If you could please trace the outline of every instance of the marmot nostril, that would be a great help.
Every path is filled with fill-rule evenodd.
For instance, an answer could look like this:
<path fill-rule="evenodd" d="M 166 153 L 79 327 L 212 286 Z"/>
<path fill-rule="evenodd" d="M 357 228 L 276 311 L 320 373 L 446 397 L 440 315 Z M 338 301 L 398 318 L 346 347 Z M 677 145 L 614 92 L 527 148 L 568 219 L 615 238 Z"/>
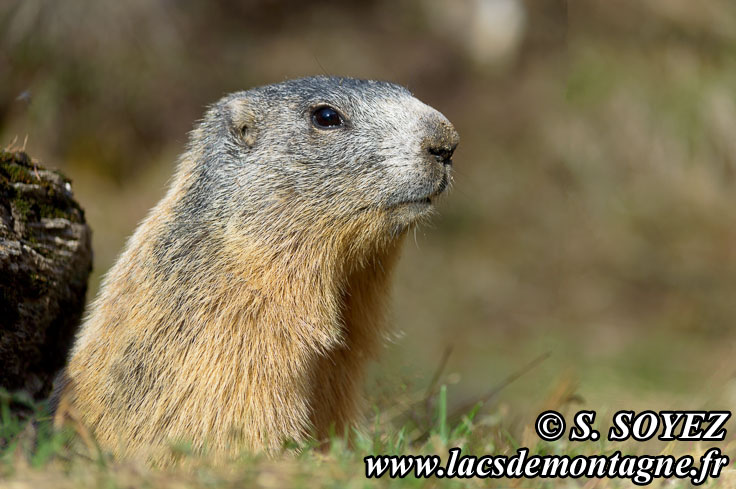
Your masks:
<path fill-rule="evenodd" d="M 457 132 L 449 122 L 443 121 L 435 121 L 430 128 L 430 135 L 425 140 L 423 145 L 430 154 L 437 159 L 437 161 L 445 165 L 452 165 L 452 156 L 459 142 L 459 137 Z"/>
<path fill-rule="evenodd" d="M 455 144 L 451 146 L 438 145 L 436 146 L 429 146 L 427 150 L 432 155 L 440 162 L 446 165 L 452 165 L 452 156 L 457 144 Z"/>

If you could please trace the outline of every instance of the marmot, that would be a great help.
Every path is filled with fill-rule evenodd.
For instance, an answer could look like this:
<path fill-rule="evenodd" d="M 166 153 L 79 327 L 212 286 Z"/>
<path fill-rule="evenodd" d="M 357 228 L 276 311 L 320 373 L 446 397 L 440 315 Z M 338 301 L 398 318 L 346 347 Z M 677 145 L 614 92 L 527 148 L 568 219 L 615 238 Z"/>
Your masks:
<path fill-rule="evenodd" d="M 150 212 L 126 244 L 125 250 L 109 271 L 82 327 L 56 387 L 57 422 L 65 411 L 72 413 L 93 432 L 100 446 L 118 456 L 144 453 L 155 462 L 166 462 L 169 442 L 186 441 L 196 450 L 229 457 L 244 449 L 274 453 L 288 440 L 300 441 L 343 431 L 359 417 L 359 386 L 365 361 L 375 353 L 384 332 L 384 309 L 391 273 L 402 237 L 417 221 L 430 213 L 435 199 L 450 182 L 451 157 L 458 142 L 458 132 L 442 114 L 413 97 L 407 89 L 392 83 L 336 77 L 309 77 L 230 94 L 212 106 L 190 136 L 167 194 Z"/>

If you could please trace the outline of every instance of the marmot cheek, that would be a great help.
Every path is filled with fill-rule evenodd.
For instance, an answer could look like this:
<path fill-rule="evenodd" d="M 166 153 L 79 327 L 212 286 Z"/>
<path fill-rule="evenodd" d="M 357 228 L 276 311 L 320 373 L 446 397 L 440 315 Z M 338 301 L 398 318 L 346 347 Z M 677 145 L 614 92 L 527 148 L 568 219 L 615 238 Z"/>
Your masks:
<path fill-rule="evenodd" d="M 440 194 L 445 191 L 449 183 L 449 180 L 447 174 L 444 174 L 441 180 L 437 190 L 435 193 Z"/>

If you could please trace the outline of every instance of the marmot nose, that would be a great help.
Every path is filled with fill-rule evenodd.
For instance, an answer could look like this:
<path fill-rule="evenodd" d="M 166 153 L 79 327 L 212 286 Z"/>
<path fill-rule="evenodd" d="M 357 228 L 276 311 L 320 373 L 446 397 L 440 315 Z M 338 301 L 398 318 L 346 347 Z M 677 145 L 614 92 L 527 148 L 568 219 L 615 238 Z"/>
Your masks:
<path fill-rule="evenodd" d="M 452 125 L 444 120 L 434 122 L 430 134 L 425 140 L 423 145 L 431 156 L 444 165 L 451 165 L 453 153 L 457 146 L 459 141 L 459 135 Z"/>
<path fill-rule="evenodd" d="M 437 160 L 445 165 L 452 165 L 452 155 L 455 149 L 456 145 L 452 146 L 431 146 L 428 148 L 428 152 L 437 159 Z"/>

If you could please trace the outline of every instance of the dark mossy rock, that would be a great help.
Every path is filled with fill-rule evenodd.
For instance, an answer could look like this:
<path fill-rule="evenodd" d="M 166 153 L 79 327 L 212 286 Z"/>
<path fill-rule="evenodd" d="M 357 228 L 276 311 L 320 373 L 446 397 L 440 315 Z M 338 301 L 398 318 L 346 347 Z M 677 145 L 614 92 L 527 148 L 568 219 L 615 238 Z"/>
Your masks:
<path fill-rule="evenodd" d="M 0 156 L 0 387 L 10 391 L 22 391 L 39 400 L 49 394 L 55 374 L 63 366 L 84 308 L 88 277 L 92 267 L 91 232 L 85 221 L 83 210 L 73 198 L 70 182 L 60 173 L 42 168 L 24 152 L 1 151 Z"/>

